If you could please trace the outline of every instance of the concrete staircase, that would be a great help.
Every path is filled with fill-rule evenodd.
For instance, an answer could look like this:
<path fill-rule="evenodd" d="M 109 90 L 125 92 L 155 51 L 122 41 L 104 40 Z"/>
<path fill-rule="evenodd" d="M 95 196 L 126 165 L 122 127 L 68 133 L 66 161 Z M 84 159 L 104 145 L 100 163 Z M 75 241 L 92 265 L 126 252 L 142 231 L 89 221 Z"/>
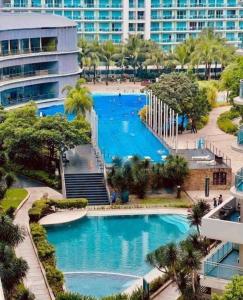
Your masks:
<path fill-rule="evenodd" d="M 109 200 L 107 192 L 106 187 L 105 181 L 103 173 L 89 173 L 69 174 L 69 173 L 64 175 L 66 191 L 66 198 L 84 198 L 88 199 L 88 205 L 109 205 Z"/>

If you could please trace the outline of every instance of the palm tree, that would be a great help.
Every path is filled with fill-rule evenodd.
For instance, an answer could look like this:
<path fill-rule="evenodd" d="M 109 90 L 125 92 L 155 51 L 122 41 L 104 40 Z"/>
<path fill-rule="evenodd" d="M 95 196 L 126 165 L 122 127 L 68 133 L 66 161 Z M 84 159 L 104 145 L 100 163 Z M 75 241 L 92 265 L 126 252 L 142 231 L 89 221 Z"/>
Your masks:
<path fill-rule="evenodd" d="M 145 53 L 142 52 L 143 42 L 143 41 L 139 35 L 133 35 L 131 36 L 130 36 L 127 42 L 127 53 L 128 63 L 132 68 L 133 70 L 134 82 L 135 84 L 136 73 L 137 75 L 137 69 L 141 64 L 141 62 L 143 62 L 145 57 Z"/>
<path fill-rule="evenodd" d="M 90 63 L 93 68 L 93 80 L 94 84 L 96 83 L 96 79 L 97 67 L 99 65 L 100 59 L 100 46 L 98 41 L 96 40 L 90 44 L 89 51 L 88 55 L 90 59 Z"/>
<path fill-rule="evenodd" d="M 203 216 L 207 214 L 210 210 L 210 205 L 204 200 L 199 200 L 198 203 L 194 204 L 189 215 L 188 216 L 188 220 L 190 221 L 190 225 L 192 226 L 196 226 L 199 235 L 200 233 L 200 228 Z"/>
<path fill-rule="evenodd" d="M 199 291 L 198 286 L 199 286 L 197 273 L 200 268 L 201 263 L 202 255 L 199 251 L 195 249 L 191 243 L 187 241 L 181 243 L 182 251 L 181 267 L 191 274 L 191 280 L 192 288 L 194 296 L 193 299 L 198 299 L 198 293 Z"/>
<path fill-rule="evenodd" d="M 124 72 L 125 68 L 127 65 L 127 52 L 126 47 L 123 43 L 121 46 L 117 48 L 118 50 L 118 51 L 115 55 L 114 53 L 113 59 L 114 57 L 115 65 L 120 68 L 121 68 L 122 75 L 122 79 L 124 76 Z"/>
<path fill-rule="evenodd" d="M 155 47 L 151 49 L 151 51 L 147 54 L 149 54 L 148 57 L 145 62 L 145 65 L 150 66 L 156 66 L 156 69 L 159 70 L 160 68 L 165 66 L 167 57 L 166 56 L 166 55 L 160 48 L 155 46 Z"/>
<path fill-rule="evenodd" d="M 106 85 L 108 85 L 109 74 L 110 72 L 110 67 L 112 63 L 114 60 L 116 52 L 116 48 L 112 41 L 107 41 L 101 45 L 100 54 L 101 60 L 105 63 L 106 69 Z"/>
<path fill-rule="evenodd" d="M 192 53 L 189 53 L 186 43 L 182 43 L 175 47 L 175 49 L 173 53 L 174 61 L 175 59 L 176 64 L 179 64 L 182 70 L 184 69 L 185 65 L 189 63 L 190 61 L 190 54 Z"/>
<path fill-rule="evenodd" d="M 184 182 L 185 179 L 189 172 L 188 165 L 187 161 L 183 157 L 176 155 L 169 155 L 166 159 L 164 166 L 165 175 L 173 184 L 177 186 L 177 198 L 180 198 L 180 194 L 181 186 Z"/>
<path fill-rule="evenodd" d="M 1 215 L 0 218 L 0 234 L 1 242 L 6 244 L 12 247 L 15 247 L 24 240 L 25 233 L 23 228 L 21 228 L 18 226 L 13 224 L 11 219 L 7 216 Z"/>
<path fill-rule="evenodd" d="M 12 294 L 15 288 L 23 279 L 26 275 L 28 268 L 28 266 L 26 262 L 21 258 L 17 258 L 12 248 L 8 246 L 1 243 L 0 244 L 0 278 L 1 278 L 4 289 L 6 292 L 7 299 L 13 299 Z"/>
<path fill-rule="evenodd" d="M 79 53 L 79 57 L 80 65 L 81 69 L 83 69 L 85 64 L 85 59 L 87 58 L 89 54 L 90 48 L 88 41 L 85 39 L 81 39 L 78 41 Z"/>
<path fill-rule="evenodd" d="M 92 107 L 93 103 L 92 97 L 90 92 L 88 88 L 82 85 L 86 82 L 85 81 L 84 79 L 79 79 L 76 84 L 75 87 L 69 86 L 63 87 L 65 88 L 61 91 L 63 92 L 67 91 L 66 98 L 64 105 L 65 107 L 65 112 L 70 114 L 74 114 L 76 117 L 78 119 L 85 116 L 86 111 L 90 111 Z"/>

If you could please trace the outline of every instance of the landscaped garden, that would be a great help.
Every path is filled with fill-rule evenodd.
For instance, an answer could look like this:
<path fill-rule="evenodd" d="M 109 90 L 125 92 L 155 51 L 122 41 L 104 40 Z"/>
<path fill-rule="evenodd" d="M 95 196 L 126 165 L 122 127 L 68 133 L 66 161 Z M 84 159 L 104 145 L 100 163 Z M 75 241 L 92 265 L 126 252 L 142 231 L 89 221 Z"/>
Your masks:
<path fill-rule="evenodd" d="M 177 215 L 153 215 L 108 217 L 90 216 L 76 222 L 51 228 L 45 228 L 37 222 L 42 218 L 56 211 L 72 209 L 84 209 L 89 202 L 85 199 L 65 199 L 59 200 L 49 199 L 47 195 L 35 202 L 29 211 L 30 229 L 39 257 L 49 284 L 57 300 L 92 300 L 98 297 L 98 289 L 106 287 L 106 281 L 115 282 L 114 277 L 117 272 L 140 277 L 153 268 L 157 268 L 162 274 L 149 284 L 151 294 L 169 280 L 175 282 L 183 300 L 203 300 L 202 288 L 199 279 L 199 271 L 203 257 L 209 253 L 210 246 L 213 242 L 201 235 L 200 230 L 202 218 L 210 209 L 209 205 L 203 200 L 194 205 L 183 190 L 183 185 L 189 172 L 187 161 L 178 155 L 169 155 L 166 147 L 156 150 L 155 161 L 146 155 L 138 156 L 133 153 L 125 153 L 121 146 L 123 157 L 109 156 L 108 182 L 111 190 L 112 208 L 128 208 L 151 207 L 182 208 L 188 209 L 188 217 Z M 14 211 L 29 193 L 24 189 L 11 187 L 19 173 L 37 180 L 60 191 L 61 186 L 59 162 L 64 152 L 76 146 L 91 142 L 91 127 L 85 119 L 86 112 L 91 110 L 93 103 L 92 95 L 81 78 L 75 87 L 68 86 L 64 88 L 67 98 L 63 108 L 66 114 L 40 116 L 36 105 L 32 103 L 20 108 L 8 111 L 0 109 L 0 273 L 6 300 L 34 300 L 34 295 L 22 284 L 28 270 L 27 262 L 15 255 L 14 249 L 23 241 L 26 234 L 23 229 L 13 223 Z M 150 41 L 144 41 L 137 36 L 131 36 L 126 45 L 116 46 L 109 41 L 102 44 L 81 40 L 80 63 L 83 70 L 83 76 L 95 83 L 97 79 L 97 67 L 103 63 L 106 68 L 106 85 L 111 80 L 110 67 L 116 64 L 121 70 L 120 80 L 125 80 L 129 69 L 132 70 L 132 80 L 153 79 L 161 75 L 156 82 L 150 83 L 147 88 L 179 114 L 182 120 L 181 132 L 195 123 L 198 130 L 207 123 L 209 111 L 215 107 L 218 90 L 227 90 L 229 101 L 239 94 L 239 79 L 243 78 L 242 58 L 234 56 L 234 49 L 226 44 L 225 40 L 207 29 L 196 39 L 190 39 L 177 46 L 173 54 L 163 53 L 159 46 Z M 231 110 L 221 115 L 218 120 L 218 127 L 228 133 L 236 134 L 238 127 L 233 121 L 243 115 L 242 110 L 234 106 Z M 214 300 L 239 300 L 242 295 L 242 279 L 237 277 L 222 296 L 214 296 Z M 119 293 L 110 297 L 100 296 L 103 300 L 138 300 L 143 299 L 143 290 L 139 288 L 130 295 L 121 294 L 120 286 L 107 289 L 111 292 L 117 289 Z M 78 294 L 81 280 L 76 281 L 72 272 L 87 272 L 82 277 L 93 291 L 92 296 Z M 108 273 L 115 272 L 112 276 L 104 280 L 105 275 L 94 277 L 87 273 L 96 271 Z M 133 105 L 128 118 L 138 121 L 137 105 Z M 212 81 L 211 76 L 218 77 L 216 64 L 220 64 L 223 71 L 220 81 Z M 118 135 L 113 135 L 109 130 L 105 137 L 110 138 L 106 146 L 114 145 L 111 139 L 117 139 Z M 144 120 L 147 107 L 141 107 L 140 116 Z M 131 285 L 133 280 L 124 278 L 124 287 Z M 147 144 L 152 144 L 152 139 L 146 138 L 142 152 Z M 101 285 L 97 288 L 90 284 L 91 279 Z M 204 74 L 200 74 L 200 63 L 205 65 Z M 128 123 L 123 123 L 124 133 L 128 133 Z M 113 117 L 122 110 L 120 105 L 120 109 L 112 110 Z M 66 292 L 64 288 L 65 279 L 69 288 L 70 292 Z M 148 69 L 152 64 L 156 67 L 152 73 Z M 213 75 L 211 68 L 214 63 L 215 69 Z M 115 98 L 108 100 L 114 105 Z M 135 135 L 134 131 L 130 136 L 132 140 Z M 180 65 L 180 73 L 175 69 Z M 143 101 L 138 96 L 135 101 Z"/>

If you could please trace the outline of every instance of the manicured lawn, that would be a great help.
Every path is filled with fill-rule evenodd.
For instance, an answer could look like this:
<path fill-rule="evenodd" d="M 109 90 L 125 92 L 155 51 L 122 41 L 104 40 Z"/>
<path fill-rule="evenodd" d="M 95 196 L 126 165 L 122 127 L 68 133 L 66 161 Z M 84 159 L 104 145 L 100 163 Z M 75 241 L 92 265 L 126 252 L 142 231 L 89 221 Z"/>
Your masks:
<path fill-rule="evenodd" d="M 4 209 L 2 210 L 7 210 L 8 208 L 12 206 L 12 207 L 17 208 L 18 206 L 21 202 L 27 195 L 28 194 L 26 190 L 25 189 L 17 188 L 11 188 L 7 190 L 3 199 L 1 200 L 0 201 L 0 206 Z"/>
<path fill-rule="evenodd" d="M 176 197 L 155 196 L 147 197 L 143 199 L 131 198 L 131 203 L 133 204 L 152 205 L 157 205 L 163 207 L 167 207 L 184 208 L 188 208 L 192 206 L 192 203 L 190 199 L 183 193 L 182 194 L 182 198 L 180 199 L 174 198 Z"/>

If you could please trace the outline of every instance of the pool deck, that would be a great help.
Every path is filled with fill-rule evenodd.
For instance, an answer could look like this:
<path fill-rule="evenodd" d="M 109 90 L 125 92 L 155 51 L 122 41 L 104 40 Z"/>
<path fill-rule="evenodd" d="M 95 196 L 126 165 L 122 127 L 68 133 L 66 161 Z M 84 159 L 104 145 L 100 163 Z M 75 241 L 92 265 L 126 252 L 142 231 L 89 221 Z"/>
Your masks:
<path fill-rule="evenodd" d="M 52 225 L 63 224 L 75 221 L 80 219 L 84 217 L 87 213 L 87 211 L 85 210 L 72 210 L 66 211 L 66 210 L 64 211 L 59 211 L 48 215 L 42 218 L 39 222 L 42 225 L 47 226 Z"/>

